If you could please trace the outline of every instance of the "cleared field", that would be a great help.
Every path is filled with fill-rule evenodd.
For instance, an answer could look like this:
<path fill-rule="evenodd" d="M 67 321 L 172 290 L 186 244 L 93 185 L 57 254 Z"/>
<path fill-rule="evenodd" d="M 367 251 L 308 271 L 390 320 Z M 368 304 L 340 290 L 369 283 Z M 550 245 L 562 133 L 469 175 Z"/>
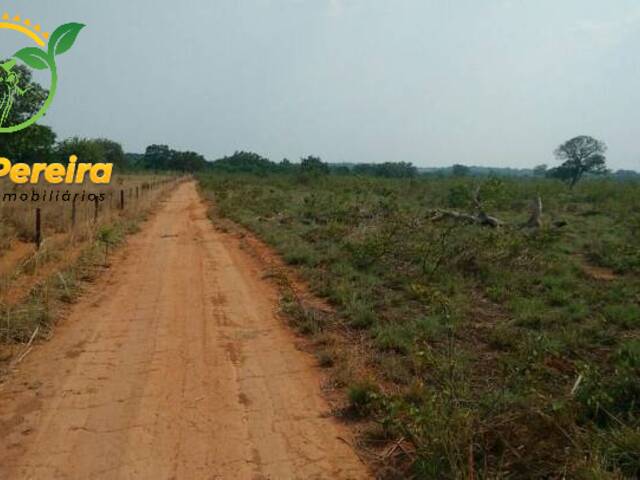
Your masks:
<path fill-rule="evenodd" d="M 542 478 L 637 478 L 640 466 L 640 184 L 609 181 L 585 181 L 572 190 L 558 182 L 546 180 L 428 178 L 400 180 L 333 176 L 255 175 L 202 175 L 201 186 L 215 201 L 217 212 L 247 227 L 272 246 L 305 277 L 316 294 L 330 301 L 337 313 L 325 317 L 284 295 L 281 307 L 296 317 L 297 328 L 315 338 L 321 363 L 331 369 L 336 387 L 346 387 L 350 403 L 347 412 L 362 420 L 362 447 L 378 452 L 379 470 L 391 478 Z M 504 224 L 497 229 L 470 222 L 464 216 L 481 210 Z M 527 226 L 536 197 L 542 198 L 542 227 Z"/>

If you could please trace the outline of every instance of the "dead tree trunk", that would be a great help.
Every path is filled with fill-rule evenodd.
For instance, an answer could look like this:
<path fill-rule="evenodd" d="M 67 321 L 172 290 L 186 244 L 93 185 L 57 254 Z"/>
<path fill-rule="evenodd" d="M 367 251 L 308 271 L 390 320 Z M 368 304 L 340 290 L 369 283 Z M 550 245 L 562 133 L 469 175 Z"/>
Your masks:
<path fill-rule="evenodd" d="M 531 216 L 525 225 L 525 227 L 538 229 L 542 227 L 542 201 L 539 195 L 534 202 L 532 208 L 532 212 Z"/>
<path fill-rule="evenodd" d="M 496 228 L 504 224 L 504 223 L 495 217 L 488 215 L 484 210 L 481 203 L 479 193 L 480 195 L 480 187 L 477 187 L 474 192 L 472 198 L 475 206 L 478 211 L 477 220 L 481 225 L 486 225 L 491 227 Z"/>

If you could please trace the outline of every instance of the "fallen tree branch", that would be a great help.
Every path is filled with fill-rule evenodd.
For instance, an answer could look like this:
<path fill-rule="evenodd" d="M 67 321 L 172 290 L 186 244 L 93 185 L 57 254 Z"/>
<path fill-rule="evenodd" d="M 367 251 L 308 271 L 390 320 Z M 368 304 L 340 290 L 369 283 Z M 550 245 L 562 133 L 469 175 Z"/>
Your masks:
<path fill-rule="evenodd" d="M 483 211 L 476 215 L 463 213 L 455 211 L 438 209 L 431 211 L 431 221 L 436 222 L 448 218 L 469 223 L 487 226 L 495 228 L 506 224 L 495 217 L 488 215 Z"/>
<path fill-rule="evenodd" d="M 445 219 L 451 219 L 468 223 L 496 228 L 507 225 L 507 223 L 494 216 L 487 214 L 482 205 L 479 194 L 479 188 L 476 188 L 472 196 L 473 203 L 478 213 L 472 214 L 449 210 L 436 209 L 429 212 L 431 222 L 436 222 Z M 526 228 L 539 229 L 543 227 L 542 216 L 543 204 L 539 194 L 533 203 L 531 216 L 526 223 L 520 224 L 520 228 Z M 552 226 L 559 228 L 567 224 L 565 222 L 554 222 Z"/>
<path fill-rule="evenodd" d="M 484 212 L 485 211 L 480 211 L 477 217 L 479 224 L 489 226 L 495 228 L 505 225 L 505 223 L 497 218 L 489 215 Z"/>
<path fill-rule="evenodd" d="M 446 218 L 452 218 L 456 220 L 460 220 L 465 221 L 469 223 L 478 223 L 478 218 L 472 215 L 458 212 L 454 211 L 442 210 L 438 210 L 440 209 L 431 211 L 431 221 L 436 222 Z"/>

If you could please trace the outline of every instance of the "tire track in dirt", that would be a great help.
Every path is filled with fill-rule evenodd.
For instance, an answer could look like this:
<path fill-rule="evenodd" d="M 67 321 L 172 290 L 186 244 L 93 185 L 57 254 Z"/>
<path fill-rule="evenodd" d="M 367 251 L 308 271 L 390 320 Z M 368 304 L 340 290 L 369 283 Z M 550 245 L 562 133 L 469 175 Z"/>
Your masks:
<path fill-rule="evenodd" d="M 370 477 L 355 453 L 337 437 L 350 438 L 347 430 L 327 415 L 329 407 L 320 394 L 320 379 L 312 358 L 294 348 L 295 338 L 276 315 L 278 295 L 274 287 L 262 279 L 255 261 L 212 227 L 193 182 L 180 185 L 140 234 L 134 235 L 112 267 L 72 309 L 70 315 L 58 328 L 52 340 L 36 348 L 0 387 L 0 479 L 358 479 Z"/>

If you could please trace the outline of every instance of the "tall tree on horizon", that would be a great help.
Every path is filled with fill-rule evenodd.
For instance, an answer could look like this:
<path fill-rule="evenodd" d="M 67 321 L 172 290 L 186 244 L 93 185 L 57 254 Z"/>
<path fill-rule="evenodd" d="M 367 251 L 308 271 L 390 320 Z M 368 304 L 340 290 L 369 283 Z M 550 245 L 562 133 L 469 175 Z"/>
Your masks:
<path fill-rule="evenodd" d="M 606 154 L 607 147 L 605 143 L 590 136 L 583 135 L 572 138 L 558 147 L 554 152 L 555 157 L 563 163 L 559 166 L 548 171 L 547 176 L 559 179 L 569 184 L 571 188 L 586 174 L 591 174 L 598 175 L 607 173 L 605 152 Z"/>

